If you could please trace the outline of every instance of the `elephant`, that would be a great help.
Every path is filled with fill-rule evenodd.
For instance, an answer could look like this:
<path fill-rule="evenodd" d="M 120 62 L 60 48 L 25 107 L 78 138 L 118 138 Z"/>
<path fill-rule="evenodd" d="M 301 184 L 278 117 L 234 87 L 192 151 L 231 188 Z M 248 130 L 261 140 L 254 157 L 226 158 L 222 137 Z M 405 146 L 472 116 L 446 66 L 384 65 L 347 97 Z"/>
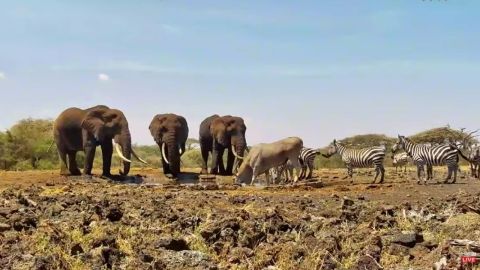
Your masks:
<path fill-rule="evenodd" d="M 293 171 L 294 182 L 298 181 L 298 174 L 297 172 L 301 167 L 298 157 L 303 146 L 303 141 L 298 137 L 290 137 L 271 143 L 263 143 L 253 147 L 245 158 L 236 175 L 235 179 L 236 183 L 245 183 L 250 180 L 252 185 L 258 176 L 264 173 L 266 174 L 267 184 L 268 185 L 270 180 L 269 173 L 269 169 L 283 165 L 289 161 L 296 170 Z"/>
<path fill-rule="evenodd" d="M 212 153 L 212 160 L 213 162 L 210 174 L 233 175 L 233 168 L 236 168 L 241 165 L 243 154 L 247 147 L 245 136 L 246 130 L 247 128 L 242 118 L 234 116 L 228 115 L 220 117 L 221 116 L 215 114 L 207 118 L 200 123 L 199 139 L 203 161 L 201 174 L 207 174 L 208 157 L 210 152 Z M 223 154 L 226 148 L 228 150 L 227 165 L 226 170 L 223 163 Z"/>
<path fill-rule="evenodd" d="M 131 136 L 126 118 L 122 111 L 102 105 L 99 105 L 94 107 L 86 109 L 82 109 L 73 107 L 65 110 L 58 116 L 54 123 L 53 132 L 55 141 L 60 159 L 60 175 L 81 175 L 76 162 L 76 151 L 85 151 L 84 175 L 91 175 L 95 155 L 96 147 L 100 145 L 102 150 L 103 166 L 102 176 L 110 177 L 111 162 L 113 151 L 113 144 L 118 155 L 123 161 L 123 169 L 119 173 L 124 176 L 130 172 L 131 155 L 137 158 L 140 162 L 145 163 L 134 151 L 131 144 Z"/>
<path fill-rule="evenodd" d="M 188 137 L 188 133 L 189 131 L 186 119 L 184 117 L 174 114 L 159 114 L 154 117 L 149 126 L 150 133 L 159 147 L 161 152 L 163 168 L 164 174 L 171 174 L 175 178 L 180 172 L 180 158 L 185 152 L 185 144 Z"/>

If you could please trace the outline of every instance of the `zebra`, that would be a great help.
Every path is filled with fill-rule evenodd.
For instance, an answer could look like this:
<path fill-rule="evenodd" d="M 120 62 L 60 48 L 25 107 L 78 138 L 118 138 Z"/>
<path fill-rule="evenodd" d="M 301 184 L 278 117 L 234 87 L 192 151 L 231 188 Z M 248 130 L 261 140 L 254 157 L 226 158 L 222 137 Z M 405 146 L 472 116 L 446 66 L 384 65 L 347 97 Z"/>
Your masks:
<path fill-rule="evenodd" d="M 407 166 L 410 159 L 410 158 L 406 152 L 401 152 L 403 153 L 400 153 L 392 155 L 393 162 L 392 160 L 392 162 L 395 167 L 396 171 L 397 173 L 398 171 L 398 167 L 404 167 L 404 172 L 408 171 L 406 170 Z"/>
<path fill-rule="evenodd" d="M 396 142 L 392 148 L 393 153 L 394 152 L 399 149 L 405 150 L 412 158 L 417 168 L 417 183 L 420 184 L 421 180 L 421 175 L 424 169 L 424 165 L 427 165 L 427 174 L 429 174 L 428 169 L 428 165 L 431 168 L 436 165 L 447 165 L 448 169 L 448 175 L 444 182 L 447 183 L 452 177 L 453 172 L 453 179 L 452 183 L 455 183 L 457 174 L 459 157 L 458 159 L 458 154 L 468 160 L 454 144 L 442 144 L 430 147 L 423 145 L 413 143 L 412 141 L 404 136 L 398 135 L 398 142 Z M 427 184 L 427 178 L 424 178 L 424 183 Z M 429 179 L 431 179 L 431 175 L 428 175 Z"/>
<path fill-rule="evenodd" d="M 278 167 L 274 167 L 269 169 L 269 173 L 271 177 L 272 182 L 277 183 L 281 181 L 288 181 L 293 178 L 293 173 L 294 167 L 290 160 L 286 160 L 288 161 Z M 286 178 L 282 179 L 282 177 L 283 176 Z"/>
<path fill-rule="evenodd" d="M 320 150 L 319 149 L 315 149 L 303 147 L 300 152 L 299 159 L 301 166 L 301 172 L 299 178 L 300 179 L 308 179 L 312 178 L 313 171 L 314 165 L 314 161 L 317 155 L 321 154 Z M 309 170 L 308 176 L 307 174 L 307 170 Z"/>
<path fill-rule="evenodd" d="M 370 147 L 361 149 L 351 149 L 344 146 L 340 143 L 335 140 L 329 149 L 326 157 L 330 157 L 336 153 L 339 153 L 341 157 L 347 168 L 347 173 L 351 180 L 351 183 L 353 183 L 353 168 L 362 168 L 374 166 L 376 173 L 373 183 L 377 180 L 378 176 L 381 175 L 380 182 L 378 183 L 383 183 L 384 181 L 385 170 L 383 164 L 386 152 L 386 148 L 385 145 L 379 146 Z"/>
<path fill-rule="evenodd" d="M 470 160 L 471 177 L 480 178 L 480 146 L 475 145 L 475 146 L 469 148 L 469 152 L 468 156 Z"/>

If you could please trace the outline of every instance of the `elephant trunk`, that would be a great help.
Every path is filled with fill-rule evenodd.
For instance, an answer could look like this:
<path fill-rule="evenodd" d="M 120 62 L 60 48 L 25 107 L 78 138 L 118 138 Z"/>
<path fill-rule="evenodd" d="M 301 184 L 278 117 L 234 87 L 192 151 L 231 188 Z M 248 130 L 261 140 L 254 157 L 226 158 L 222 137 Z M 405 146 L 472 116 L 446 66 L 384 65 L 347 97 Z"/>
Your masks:
<path fill-rule="evenodd" d="M 129 130 L 127 129 L 123 131 L 122 131 L 120 135 L 119 134 L 115 140 L 115 141 L 119 143 L 122 149 L 121 149 L 123 156 L 127 158 L 129 160 L 131 160 L 132 150 L 131 140 L 131 136 Z M 128 174 L 130 170 L 130 162 L 124 160 L 123 163 L 123 172 L 121 169 L 120 174 L 123 175 L 128 175 Z"/>
<path fill-rule="evenodd" d="M 166 141 L 168 151 L 167 153 L 170 169 L 173 176 L 177 176 L 180 172 L 180 162 L 179 145 L 176 141 L 174 137 L 170 138 L 169 137 Z"/>
<path fill-rule="evenodd" d="M 236 170 L 242 163 L 244 158 L 245 158 L 244 154 L 247 147 L 246 141 L 244 137 L 242 136 L 237 138 L 232 138 L 232 149 L 230 150 L 234 151 L 234 154 L 236 158 L 234 164 L 234 170 Z"/>

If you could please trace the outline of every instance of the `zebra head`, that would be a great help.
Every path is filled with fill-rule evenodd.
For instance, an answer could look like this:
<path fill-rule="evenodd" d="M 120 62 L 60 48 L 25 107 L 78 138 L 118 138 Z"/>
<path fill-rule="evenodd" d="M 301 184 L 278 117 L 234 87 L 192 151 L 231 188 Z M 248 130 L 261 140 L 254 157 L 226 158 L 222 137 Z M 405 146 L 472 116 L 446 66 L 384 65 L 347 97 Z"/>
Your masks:
<path fill-rule="evenodd" d="M 405 136 L 399 135 L 398 136 L 398 140 L 392 147 L 392 153 L 394 153 L 399 150 L 402 149 L 404 149 L 405 145 L 405 140 L 406 140 Z"/>
<path fill-rule="evenodd" d="M 334 139 L 332 144 L 330 145 L 328 149 L 327 154 L 329 156 L 336 154 L 338 150 L 338 144 L 336 140 L 337 139 Z"/>

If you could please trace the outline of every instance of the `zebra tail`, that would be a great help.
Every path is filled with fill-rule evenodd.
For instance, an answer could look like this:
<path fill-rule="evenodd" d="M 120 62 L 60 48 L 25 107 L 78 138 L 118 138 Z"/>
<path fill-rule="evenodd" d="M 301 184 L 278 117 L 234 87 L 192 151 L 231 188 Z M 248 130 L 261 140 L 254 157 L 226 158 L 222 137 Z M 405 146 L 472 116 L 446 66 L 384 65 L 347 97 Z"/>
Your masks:
<path fill-rule="evenodd" d="M 450 144 L 451 147 L 457 150 L 461 157 L 467 161 L 471 163 L 474 162 L 471 159 L 464 155 L 460 149 L 454 144 Z"/>

